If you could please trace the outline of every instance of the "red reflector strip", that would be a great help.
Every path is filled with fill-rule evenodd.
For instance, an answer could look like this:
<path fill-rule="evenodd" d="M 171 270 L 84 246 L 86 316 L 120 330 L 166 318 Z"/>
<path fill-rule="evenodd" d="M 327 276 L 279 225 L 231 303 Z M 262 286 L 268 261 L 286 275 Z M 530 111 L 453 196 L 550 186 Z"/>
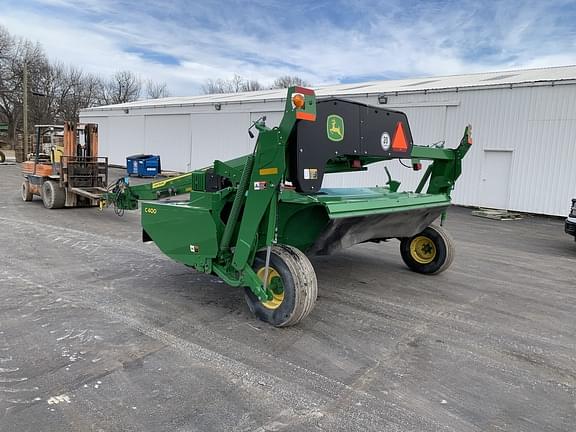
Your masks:
<path fill-rule="evenodd" d="M 420 163 L 414 163 L 413 165 L 413 169 L 414 171 L 418 171 L 421 170 L 422 166 L 422 164 Z"/>
<path fill-rule="evenodd" d="M 356 159 L 352 161 L 352 167 L 355 168 L 362 168 L 362 165 L 361 160 L 357 159 Z"/>
<path fill-rule="evenodd" d="M 294 90 L 295 93 L 301 93 L 307 95 L 315 95 L 314 90 L 302 87 L 297 86 Z"/>
<path fill-rule="evenodd" d="M 392 145 L 392 149 L 395 151 L 400 151 L 404 152 L 408 150 L 408 146 L 405 135 L 403 127 L 402 122 L 398 122 L 396 128 Z"/>
<path fill-rule="evenodd" d="M 311 121 L 315 121 L 316 119 L 316 114 L 310 113 L 303 111 L 296 111 L 296 119 Z"/>

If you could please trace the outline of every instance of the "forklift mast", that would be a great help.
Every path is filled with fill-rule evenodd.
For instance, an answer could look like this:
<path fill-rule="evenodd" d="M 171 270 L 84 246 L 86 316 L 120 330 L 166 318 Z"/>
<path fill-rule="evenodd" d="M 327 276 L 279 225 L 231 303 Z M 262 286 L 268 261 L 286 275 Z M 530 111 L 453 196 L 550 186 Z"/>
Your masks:
<path fill-rule="evenodd" d="M 65 207 L 92 206 L 98 205 L 101 196 L 106 190 L 108 179 L 108 158 L 98 156 L 98 128 L 96 124 L 79 125 L 73 122 L 65 122 L 64 125 L 36 125 L 34 152 L 29 160 L 22 163 L 22 172 L 24 176 L 24 181 L 22 185 L 22 198 L 26 201 L 30 201 L 36 195 L 41 197 L 46 207 L 51 209 Z M 46 133 L 50 136 L 47 149 L 44 141 Z M 58 134 L 60 138 L 62 133 L 62 144 L 53 138 Z"/>

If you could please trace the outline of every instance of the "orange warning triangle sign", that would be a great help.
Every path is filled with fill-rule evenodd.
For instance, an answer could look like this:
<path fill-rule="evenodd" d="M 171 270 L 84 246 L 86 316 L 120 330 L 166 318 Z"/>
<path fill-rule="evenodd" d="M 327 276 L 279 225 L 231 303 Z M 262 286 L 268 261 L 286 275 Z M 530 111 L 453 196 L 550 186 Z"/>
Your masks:
<path fill-rule="evenodd" d="M 403 127 L 402 122 L 398 122 L 396 128 L 392 145 L 392 149 L 395 151 L 400 151 L 404 152 L 408 150 L 408 146 L 405 135 Z"/>

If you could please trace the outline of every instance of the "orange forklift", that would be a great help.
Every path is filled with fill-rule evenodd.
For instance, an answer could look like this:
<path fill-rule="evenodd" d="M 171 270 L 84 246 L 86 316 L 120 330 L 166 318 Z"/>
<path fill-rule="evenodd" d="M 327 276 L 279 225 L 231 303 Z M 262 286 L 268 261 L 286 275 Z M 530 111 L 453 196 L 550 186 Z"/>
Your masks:
<path fill-rule="evenodd" d="M 66 207 L 86 207 L 99 205 L 101 195 L 105 192 L 108 181 L 108 159 L 104 157 L 98 157 L 98 129 L 96 124 L 77 124 L 66 121 L 64 125 L 35 125 L 35 145 L 33 154 L 27 155 L 27 159 L 22 165 L 22 171 L 24 178 L 21 189 L 21 193 L 23 201 L 32 201 L 34 195 L 41 197 L 45 207 L 49 209 L 56 209 Z"/>

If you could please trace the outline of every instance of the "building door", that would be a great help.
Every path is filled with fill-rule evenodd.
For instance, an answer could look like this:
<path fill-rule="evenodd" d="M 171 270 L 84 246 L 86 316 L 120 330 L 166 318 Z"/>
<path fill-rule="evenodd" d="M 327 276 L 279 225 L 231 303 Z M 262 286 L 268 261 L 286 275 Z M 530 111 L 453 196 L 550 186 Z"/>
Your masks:
<path fill-rule="evenodd" d="M 498 209 L 508 209 L 509 201 L 510 178 L 512 163 L 512 151 L 488 150 L 484 150 L 484 157 L 482 171 L 480 190 L 480 206 L 483 207 Z"/>

